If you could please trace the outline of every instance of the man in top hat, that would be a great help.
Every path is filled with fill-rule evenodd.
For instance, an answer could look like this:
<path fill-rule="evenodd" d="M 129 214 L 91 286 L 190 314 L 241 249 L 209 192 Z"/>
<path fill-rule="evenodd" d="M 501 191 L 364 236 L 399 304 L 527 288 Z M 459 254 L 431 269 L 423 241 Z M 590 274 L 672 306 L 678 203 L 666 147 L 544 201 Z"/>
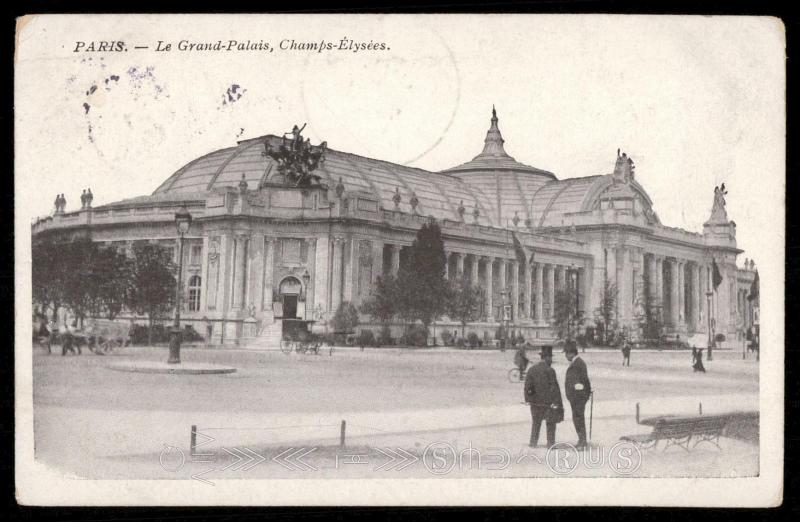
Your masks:
<path fill-rule="evenodd" d="M 578 354 L 578 350 L 575 342 L 569 342 L 565 345 L 564 352 L 566 357 L 570 364 L 566 372 L 565 383 L 565 394 L 571 406 L 573 422 L 578 436 L 577 449 L 584 449 L 587 445 L 586 429 L 585 418 L 585 406 L 591 394 L 591 385 L 588 375 L 586 364 Z"/>
<path fill-rule="evenodd" d="M 555 371 L 552 367 L 553 346 L 542 346 L 540 354 L 542 360 L 530 368 L 527 374 L 524 387 L 525 402 L 530 404 L 532 423 L 530 442 L 531 447 L 537 447 L 542 420 L 546 421 L 547 439 L 548 447 L 554 445 L 555 441 L 556 424 L 563 420 L 563 403 Z"/>

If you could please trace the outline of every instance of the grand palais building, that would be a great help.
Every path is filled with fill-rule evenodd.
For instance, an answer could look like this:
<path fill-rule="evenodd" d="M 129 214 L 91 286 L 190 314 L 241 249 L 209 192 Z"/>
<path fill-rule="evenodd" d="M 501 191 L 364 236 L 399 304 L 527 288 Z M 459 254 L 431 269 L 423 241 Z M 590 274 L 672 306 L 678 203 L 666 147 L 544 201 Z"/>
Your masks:
<path fill-rule="evenodd" d="M 263 348 L 276 347 L 284 318 L 315 320 L 321 326 L 345 300 L 358 305 L 369 296 L 378 275 L 397 273 L 420 226 L 433 217 L 441 227 L 447 256 L 447 278 L 462 274 L 481 287 L 483 317 L 466 329 L 492 336 L 503 318 L 530 340 L 551 338 L 555 292 L 571 284 L 578 289 L 577 306 L 589 319 L 600 304 L 605 280 L 618 286 L 617 315 L 620 326 L 634 327 L 645 290 L 656 298 L 667 333 L 684 337 L 707 334 L 710 327 L 733 342 L 756 319 L 757 302 L 747 299 L 755 274 L 753 262 L 737 265 L 736 225 L 726 214 L 723 194 L 709 191 L 709 218 L 700 233 L 662 225 L 644 188 L 636 180 L 632 160 L 618 151 L 609 155 L 609 173 L 559 180 L 555 174 L 519 162 L 506 153 L 494 110 L 483 150 L 470 161 L 436 173 L 322 147 L 325 155 L 314 173 L 322 179 L 313 187 L 296 187 L 283 178 L 264 148 L 287 142 L 285 138 L 271 135 L 247 140 L 194 159 L 169 177 L 151 194 L 99 206 L 70 210 L 60 209 L 32 225 L 34 237 L 88 235 L 92 240 L 129 250 L 136 241 L 155 242 L 178 251 L 174 215 L 184 206 L 194 218 L 184 245 L 182 318 L 214 343 Z M 445 318 L 436 323 L 437 338 L 442 329 L 460 330 L 460 325 Z M 523 247 L 524 259 L 515 250 L 510 237 L 515 236 Z M 713 290 L 714 263 L 723 279 Z M 360 328 L 379 329 L 364 316 Z"/>

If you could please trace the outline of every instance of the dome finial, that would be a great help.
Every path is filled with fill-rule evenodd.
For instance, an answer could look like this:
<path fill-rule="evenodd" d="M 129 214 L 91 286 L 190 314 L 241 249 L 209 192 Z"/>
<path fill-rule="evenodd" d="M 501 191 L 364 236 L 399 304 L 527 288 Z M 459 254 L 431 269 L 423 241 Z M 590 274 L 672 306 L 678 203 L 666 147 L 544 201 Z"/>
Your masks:
<path fill-rule="evenodd" d="M 503 146 L 504 141 L 501 135 L 498 125 L 498 120 L 494 104 L 493 103 L 492 111 L 492 115 L 490 128 L 485 139 L 485 143 L 483 151 L 479 156 L 507 156 Z"/>

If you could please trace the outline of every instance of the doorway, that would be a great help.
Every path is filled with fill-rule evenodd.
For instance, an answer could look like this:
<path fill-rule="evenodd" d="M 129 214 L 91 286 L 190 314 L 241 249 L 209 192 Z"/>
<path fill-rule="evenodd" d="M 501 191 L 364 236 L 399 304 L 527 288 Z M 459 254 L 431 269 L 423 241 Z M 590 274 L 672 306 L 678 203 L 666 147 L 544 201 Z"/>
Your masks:
<path fill-rule="evenodd" d="M 279 290 L 281 298 L 283 311 L 281 316 L 285 319 L 291 319 L 298 318 L 297 312 L 298 310 L 298 302 L 302 287 L 300 281 L 294 277 L 287 277 L 280 283 Z"/>
<path fill-rule="evenodd" d="M 282 295 L 283 307 L 283 319 L 290 319 L 297 318 L 297 295 Z"/>

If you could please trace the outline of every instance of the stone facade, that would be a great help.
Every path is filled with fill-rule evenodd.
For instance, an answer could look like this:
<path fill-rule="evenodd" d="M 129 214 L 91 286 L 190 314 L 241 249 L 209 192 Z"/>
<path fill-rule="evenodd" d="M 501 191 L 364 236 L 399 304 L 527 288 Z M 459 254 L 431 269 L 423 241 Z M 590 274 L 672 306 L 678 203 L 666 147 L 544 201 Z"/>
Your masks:
<path fill-rule="evenodd" d="M 273 136 L 245 141 L 194 160 L 173 175 L 151 195 L 73 211 L 59 210 L 32 225 L 33 236 L 81 235 L 128 250 L 135 241 L 157 242 L 178 250 L 174 214 L 184 205 L 194 217 L 184 250 L 184 320 L 195 323 L 197 331 L 210 333 L 212 342 L 266 348 L 279 337 L 282 318 L 294 317 L 316 321 L 319 329 L 344 300 L 358 305 L 368 296 L 378 275 L 397 273 L 420 225 L 434 217 L 441 226 L 447 257 L 447 277 L 465 276 L 483 289 L 482 318 L 466 330 L 492 336 L 503 317 L 503 302 L 511 304 L 511 326 L 533 340 L 551 338 L 555 293 L 571 284 L 578 288 L 578 308 L 589 318 L 600 304 L 605 279 L 618 286 L 617 314 L 620 324 L 634 331 L 646 295 L 655 303 L 670 335 L 708 334 L 708 327 L 731 338 L 753 323 L 754 303 L 746 299 L 756 271 L 752 262 L 737 268 L 736 224 L 726 218 L 723 195 L 715 196 L 711 217 L 699 234 L 662 225 L 645 190 L 636 182 L 633 161 L 619 151 L 611 174 L 559 180 L 551 173 L 516 162 L 506 153 L 494 113 L 483 151 L 470 162 L 436 174 L 327 149 L 320 171 L 323 185 L 303 188 L 292 187 L 274 174 L 262 144 L 281 140 Z M 437 322 L 436 329 L 461 330 L 455 322 Z M 714 262 L 722 279 L 715 292 L 712 287 Z M 524 252 L 524 260 L 516 253 L 511 239 L 516 236 Z"/>

